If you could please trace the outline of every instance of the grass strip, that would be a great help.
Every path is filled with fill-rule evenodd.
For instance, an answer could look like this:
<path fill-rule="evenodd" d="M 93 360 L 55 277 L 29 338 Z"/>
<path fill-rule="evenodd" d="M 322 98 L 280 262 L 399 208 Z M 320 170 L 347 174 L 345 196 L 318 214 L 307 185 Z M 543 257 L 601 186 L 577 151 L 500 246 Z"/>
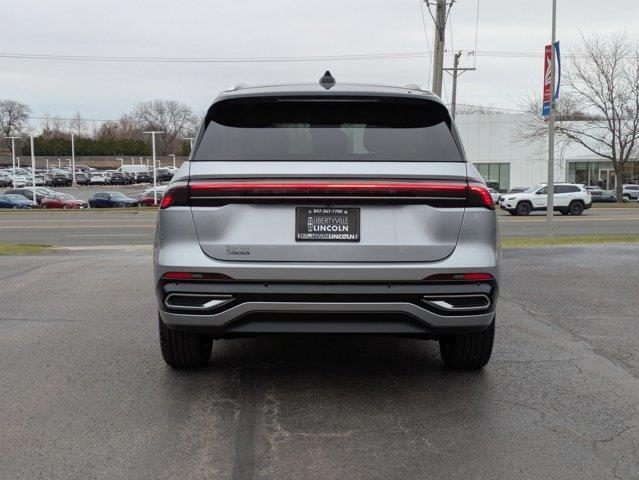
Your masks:
<path fill-rule="evenodd" d="M 51 247 L 49 245 L 39 244 L 14 244 L 0 243 L 0 255 L 9 255 L 30 254 L 34 254 L 41 253 Z"/>
<path fill-rule="evenodd" d="M 639 234 L 629 234 L 611 235 L 594 235 L 572 236 L 556 236 L 551 239 L 544 237 L 502 237 L 501 242 L 502 248 L 519 248 L 545 246 L 566 245 L 584 245 L 599 244 L 622 243 L 639 243 Z"/>

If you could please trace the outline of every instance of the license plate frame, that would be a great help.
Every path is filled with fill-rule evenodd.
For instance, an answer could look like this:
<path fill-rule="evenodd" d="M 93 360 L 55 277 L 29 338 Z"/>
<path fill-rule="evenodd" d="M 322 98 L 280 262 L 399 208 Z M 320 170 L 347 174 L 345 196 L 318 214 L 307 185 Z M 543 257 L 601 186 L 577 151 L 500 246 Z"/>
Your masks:
<path fill-rule="evenodd" d="M 342 207 L 297 207 L 295 211 L 296 222 L 295 223 L 295 240 L 298 242 L 339 242 L 356 243 L 361 241 L 360 208 Z"/>

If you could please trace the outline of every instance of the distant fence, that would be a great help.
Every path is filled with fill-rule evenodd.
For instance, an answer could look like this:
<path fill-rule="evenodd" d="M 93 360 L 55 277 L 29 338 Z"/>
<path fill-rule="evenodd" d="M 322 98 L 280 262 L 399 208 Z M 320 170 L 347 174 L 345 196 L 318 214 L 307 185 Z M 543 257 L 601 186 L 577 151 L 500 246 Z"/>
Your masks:
<path fill-rule="evenodd" d="M 152 159 L 145 156 L 141 157 L 97 156 L 75 156 L 75 164 L 101 169 L 113 169 L 118 167 L 123 163 L 126 165 L 133 164 L 152 165 Z M 60 165 L 62 166 L 69 165 L 71 160 L 69 156 L 61 157 L 53 157 L 35 156 L 36 168 L 46 168 L 48 159 L 49 168 Z M 0 169 L 12 165 L 12 156 L 4 155 L 0 157 Z M 173 166 L 173 157 L 165 156 L 158 156 L 161 166 Z M 31 156 L 19 156 L 19 163 L 21 167 L 31 167 Z M 175 163 L 178 167 L 189 157 L 183 156 L 175 156 Z"/>

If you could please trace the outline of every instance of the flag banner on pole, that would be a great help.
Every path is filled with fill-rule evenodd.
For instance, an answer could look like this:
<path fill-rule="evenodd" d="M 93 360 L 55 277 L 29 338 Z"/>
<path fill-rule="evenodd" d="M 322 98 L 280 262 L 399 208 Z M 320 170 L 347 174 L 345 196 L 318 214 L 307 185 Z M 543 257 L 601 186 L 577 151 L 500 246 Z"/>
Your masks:
<path fill-rule="evenodd" d="M 551 77 L 552 72 L 551 67 L 551 58 L 552 56 L 551 45 L 546 45 L 544 55 L 544 75 L 543 98 L 542 116 L 546 117 L 550 115 L 550 109 L 551 97 L 554 101 L 559 98 L 559 92 L 561 73 L 560 53 L 559 42 L 555 42 L 556 76 L 556 88 L 554 94 L 551 90 L 552 86 Z"/>

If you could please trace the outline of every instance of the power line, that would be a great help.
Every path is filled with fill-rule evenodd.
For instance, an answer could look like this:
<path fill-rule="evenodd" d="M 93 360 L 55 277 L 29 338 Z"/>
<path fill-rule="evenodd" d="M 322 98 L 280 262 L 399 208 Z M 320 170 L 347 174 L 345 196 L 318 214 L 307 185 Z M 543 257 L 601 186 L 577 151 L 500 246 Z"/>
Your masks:
<path fill-rule="evenodd" d="M 117 56 L 92 56 L 52 54 L 35 54 L 4 52 L 0 52 L 0 58 L 23 60 L 94 62 L 162 63 L 257 63 L 302 62 L 351 61 L 400 59 L 421 58 L 432 56 L 432 52 L 420 51 L 407 51 L 403 52 L 377 53 L 318 56 L 259 57 L 139 57 Z M 501 51 L 489 50 L 475 52 L 476 56 L 487 57 L 512 58 L 543 58 L 543 52 Z M 562 55 L 567 58 L 575 58 L 586 57 L 586 54 L 567 54 Z M 446 52 L 447 55 L 454 55 L 454 52 Z M 625 58 L 635 58 L 633 55 Z"/>

